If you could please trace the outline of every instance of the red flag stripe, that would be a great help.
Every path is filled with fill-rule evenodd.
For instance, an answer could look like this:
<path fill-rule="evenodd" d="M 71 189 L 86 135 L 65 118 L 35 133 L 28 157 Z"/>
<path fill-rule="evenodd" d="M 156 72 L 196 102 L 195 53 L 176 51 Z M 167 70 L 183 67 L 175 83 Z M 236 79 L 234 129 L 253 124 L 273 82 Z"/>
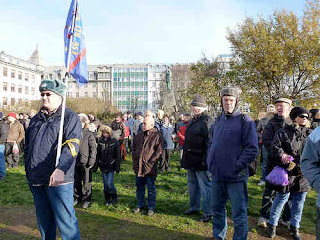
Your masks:
<path fill-rule="evenodd" d="M 78 55 L 76 59 L 74 61 L 69 67 L 69 72 L 71 72 L 81 60 L 86 53 L 86 48 L 84 48 L 80 55 Z"/>

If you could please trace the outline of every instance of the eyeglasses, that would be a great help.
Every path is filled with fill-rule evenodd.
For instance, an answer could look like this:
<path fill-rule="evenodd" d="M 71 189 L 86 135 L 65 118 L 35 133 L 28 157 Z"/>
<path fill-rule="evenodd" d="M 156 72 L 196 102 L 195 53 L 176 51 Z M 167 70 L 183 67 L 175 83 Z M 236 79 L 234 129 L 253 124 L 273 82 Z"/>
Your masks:
<path fill-rule="evenodd" d="M 49 93 L 41 93 L 41 97 L 47 96 L 48 97 L 49 97 L 53 94 Z"/>
<path fill-rule="evenodd" d="M 304 115 L 300 115 L 297 117 L 301 118 L 305 118 L 308 119 L 308 116 Z"/>

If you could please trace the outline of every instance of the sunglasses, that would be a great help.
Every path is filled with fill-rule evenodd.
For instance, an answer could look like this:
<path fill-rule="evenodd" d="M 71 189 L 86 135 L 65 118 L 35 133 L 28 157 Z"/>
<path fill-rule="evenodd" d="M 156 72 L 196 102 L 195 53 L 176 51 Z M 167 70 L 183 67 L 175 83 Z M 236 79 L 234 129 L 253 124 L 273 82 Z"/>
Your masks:
<path fill-rule="evenodd" d="M 308 119 L 308 116 L 304 115 L 300 115 L 297 117 L 301 118 L 305 118 Z"/>
<path fill-rule="evenodd" d="M 47 96 L 48 97 L 49 97 L 53 94 L 49 93 L 41 93 L 41 97 Z"/>

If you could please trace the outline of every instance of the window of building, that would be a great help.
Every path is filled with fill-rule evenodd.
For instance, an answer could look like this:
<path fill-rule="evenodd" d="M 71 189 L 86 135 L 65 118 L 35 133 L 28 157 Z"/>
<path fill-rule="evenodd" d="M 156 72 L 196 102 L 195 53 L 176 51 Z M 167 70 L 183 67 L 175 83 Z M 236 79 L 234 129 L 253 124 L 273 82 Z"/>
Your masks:
<path fill-rule="evenodd" d="M 32 84 L 33 83 L 35 83 L 35 75 L 31 75 Z"/>
<path fill-rule="evenodd" d="M 22 106 L 22 99 L 18 99 L 18 102 L 19 106 Z"/>
<path fill-rule="evenodd" d="M 7 77 L 8 73 L 8 68 L 4 67 L 3 68 L 3 76 L 6 77 Z"/>
<path fill-rule="evenodd" d="M 18 87 L 18 93 L 22 93 L 22 86 L 20 84 Z"/>
<path fill-rule="evenodd" d="M 5 82 L 3 82 L 3 91 L 7 91 L 8 90 L 7 83 Z"/>
<path fill-rule="evenodd" d="M 84 97 L 88 97 L 88 92 L 84 92 Z"/>
<path fill-rule="evenodd" d="M 11 70 L 11 78 L 15 78 L 15 70 Z"/>
<path fill-rule="evenodd" d="M 156 96 L 156 94 L 153 90 L 152 94 L 152 98 L 155 98 Z"/>
<path fill-rule="evenodd" d="M 35 88 L 32 87 L 31 90 L 31 95 L 34 95 L 35 93 Z"/>
<path fill-rule="evenodd" d="M 27 85 L 25 88 L 25 94 L 29 94 L 29 87 Z"/>
<path fill-rule="evenodd" d="M 3 105 L 8 105 L 8 101 L 7 97 L 3 97 Z"/>
<path fill-rule="evenodd" d="M 11 98 L 11 104 L 12 106 L 15 105 L 16 101 L 15 102 L 15 98 Z"/>
<path fill-rule="evenodd" d="M 11 92 L 15 92 L 15 84 L 11 84 Z"/>
<path fill-rule="evenodd" d="M 21 80 L 22 80 L 22 72 L 18 72 L 18 79 Z"/>
<path fill-rule="evenodd" d="M 97 96 L 97 92 L 93 92 L 92 95 L 95 99 Z"/>
<path fill-rule="evenodd" d="M 96 83 L 92 83 L 92 88 L 96 88 L 97 87 Z"/>
<path fill-rule="evenodd" d="M 78 99 L 79 95 L 79 92 L 76 92 L 76 96 Z"/>
<path fill-rule="evenodd" d="M 28 82 L 29 80 L 29 74 L 27 73 L 25 73 L 25 81 Z"/>
<path fill-rule="evenodd" d="M 68 97 L 72 98 L 72 92 L 68 92 Z"/>

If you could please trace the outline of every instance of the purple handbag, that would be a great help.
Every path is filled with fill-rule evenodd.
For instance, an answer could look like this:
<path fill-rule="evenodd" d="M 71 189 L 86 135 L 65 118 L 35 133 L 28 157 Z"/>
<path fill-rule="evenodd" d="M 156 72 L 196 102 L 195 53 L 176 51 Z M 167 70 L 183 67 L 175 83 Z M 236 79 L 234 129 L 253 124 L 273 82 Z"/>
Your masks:
<path fill-rule="evenodd" d="M 287 170 L 284 169 L 284 168 L 277 166 L 266 176 L 266 180 L 270 183 L 274 185 L 281 186 L 287 186 L 289 183 Z"/>

